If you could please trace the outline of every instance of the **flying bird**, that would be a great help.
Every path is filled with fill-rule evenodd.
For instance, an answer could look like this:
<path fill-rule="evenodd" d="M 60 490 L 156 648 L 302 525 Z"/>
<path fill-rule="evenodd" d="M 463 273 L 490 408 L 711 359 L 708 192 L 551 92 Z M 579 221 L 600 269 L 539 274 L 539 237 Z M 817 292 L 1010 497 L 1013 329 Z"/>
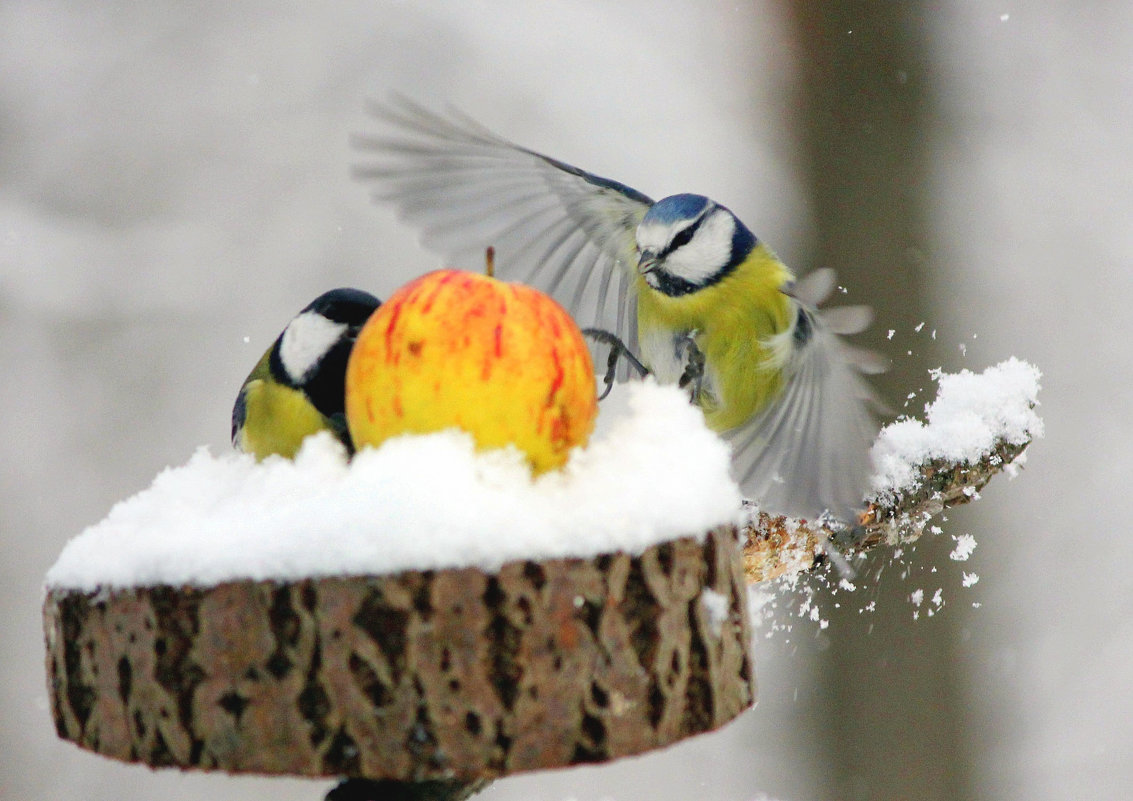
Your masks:
<path fill-rule="evenodd" d="M 678 194 L 655 201 L 637 190 L 508 141 L 458 111 L 436 113 L 401 97 L 369 107 L 381 127 L 379 133 L 356 137 L 354 145 L 370 159 L 354 169 L 356 176 L 372 184 L 374 199 L 395 206 L 401 218 L 420 230 L 423 244 L 455 264 L 479 262 L 486 248 L 495 248 L 498 275 L 542 288 L 566 306 L 581 326 L 613 333 L 659 381 L 686 386 L 709 426 L 733 445 L 733 473 L 746 495 L 770 513 L 814 520 L 823 514 L 851 523 L 861 509 L 872 468 L 869 451 L 878 429 L 871 408 L 872 394 L 861 374 L 878 370 L 878 360 L 842 341 L 839 335 L 863 331 L 872 316 L 865 306 L 817 310 L 834 285 L 832 270 L 819 270 L 802 282 L 730 209 L 701 194 Z"/>

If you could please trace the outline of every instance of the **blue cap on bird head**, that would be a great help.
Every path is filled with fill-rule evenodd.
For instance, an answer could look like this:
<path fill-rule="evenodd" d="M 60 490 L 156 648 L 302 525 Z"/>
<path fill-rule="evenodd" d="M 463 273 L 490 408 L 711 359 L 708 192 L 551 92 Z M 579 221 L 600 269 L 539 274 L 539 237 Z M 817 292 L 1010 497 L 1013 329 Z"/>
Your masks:
<path fill-rule="evenodd" d="M 701 195 L 684 193 L 666 197 L 658 201 L 648 209 L 642 221 L 650 223 L 670 224 L 682 220 L 692 219 L 700 215 L 712 202 L 709 198 Z"/>

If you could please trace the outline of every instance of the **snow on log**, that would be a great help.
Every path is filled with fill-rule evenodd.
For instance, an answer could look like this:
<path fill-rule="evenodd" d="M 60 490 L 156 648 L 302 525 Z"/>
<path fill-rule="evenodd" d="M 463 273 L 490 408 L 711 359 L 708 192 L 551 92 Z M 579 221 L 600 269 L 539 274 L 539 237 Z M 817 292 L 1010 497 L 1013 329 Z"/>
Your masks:
<path fill-rule="evenodd" d="M 149 488 L 116 505 L 105 519 L 72 539 L 48 573 L 44 615 L 49 693 L 58 735 L 106 756 L 157 766 L 376 780 L 406 793 L 464 793 L 486 779 L 518 771 L 603 761 L 656 748 L 727 723 L 755 701 L 747 604 L 735 526 L 740 493 L 728 475 L 730 452 L 680 390 L 641 381 L 604 406 L 591 443 L 574 451 L 565 469 L 536 476 L 515 448 L 480 452 L 467 434 L 454 430 L 392 440 L 348 458 L 332 437 L 310 437 L 294 460 L 199 452 L 185 465 L 161 472 Z M 347 783 L 333 792 L 348 798 L 359 785 Z"/>
<path fill-rule="evenodd" d="M 1036 413 L 1039 372 L 1013 358 L 980 374 L 937 375 L 939 394 L 922 421 L 905 418 L 884 428 L 873 450 L 878 477 L 859 526 L 845 532 L 763 515 L 737 532 L 738 491 L 728 474 L 729 452 L 679 390 L 646 382 L 628 387 L 587 448 L 578 450 L 562 473 L 532 478 L 521 459 L 506 450 L 479 455 L 467 438 L 452 432 L 394 440 L 349 462 L 329 438 L 312 437 L 294 461 L 197 454 L 70 542 L 48 574 L 44 614 L 49 694 L 58 735 L 106 756 L 151 765 L 272 774 L 351 777 L 466 794 L 488 779 L 521 771 L 603 761 L 664 746 L 725 724 L 753 704 L 755 691 L 745 584 L 809 568 L 826 538 L 842 551 L 916 539 L 934 513 L 972 499 L 996 471 L 1014 471 L 1043 427 Z M 349 781 L 335 790 L 345 798 L 353 791 Z"/>
<path fill-rule="evenodd" d="M 1012 358 L 979 374 L 965 370 L 955 374 L 932 373 L 939 385 L 937 399 L 926 407 L 926 421 L 904 418 L 883 428 L 872 452 L 877 471 L 874 490 L 856 528 L 841 531 L 757 512 L 743 529 L 745 576 L 753 584 L 810 568 L 827 540 L 841 551 L 861 551 L 883 544 L 893 545 L 918 539 L 930 519 L 948 507 L 970 502 L 996 473 L 1006 472 L 1013 477 L 1025 461 L 1025 450 L 1033 439 L 1043 436 L 1043 423 L 1035 411 L 1041 373 L 1031 364 Z"/>

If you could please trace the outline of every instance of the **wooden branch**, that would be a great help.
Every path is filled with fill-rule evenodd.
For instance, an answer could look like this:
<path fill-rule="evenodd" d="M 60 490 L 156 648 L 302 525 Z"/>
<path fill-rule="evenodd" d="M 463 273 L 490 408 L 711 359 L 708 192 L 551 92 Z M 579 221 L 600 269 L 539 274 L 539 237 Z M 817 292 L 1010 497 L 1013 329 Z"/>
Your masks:
<path fill-rule="evenodd" d="M 760 513 L 741 533 L 744 549 L 744 572 L 748 583 L 755 583 L 810 569 L 823 552 L 822 539 L 826 539 L 843 552 L 859 552 L 879 546 L 911 542 L 919 538 L 930 520 L 946 508 L 970 502 L 994 475 L 1017 460 L 1030 443 L 1014 444 L 999 440 L 991 450 L 972 465 L 935 460 L 921 466 L 919 480 L 911 487 L 891 498 L 875 498 L 861 515 L 858 526 L 850 530 L 835 531 L 827 527 Z"/>
<path fill-rule="evenodd" d="M 58 735 L 106 756 L 150 765 L 303 776 L 344 776 L 412 783 L 457 797 L 481 780 L 527 770 L 603 761 L 656 748 L 725 724 L 754 703 L 754 681 L 746 596 L 734 528 L 722 526 L 703 539 L 687 538 L 648 548 L 643 554 L 509 563 L 493 574 L 472 568 L 283 582 L 239 581 L 208 587 L 151 586 L 96 592 L 51 589 L 44 604 L 49 692 Z"/>

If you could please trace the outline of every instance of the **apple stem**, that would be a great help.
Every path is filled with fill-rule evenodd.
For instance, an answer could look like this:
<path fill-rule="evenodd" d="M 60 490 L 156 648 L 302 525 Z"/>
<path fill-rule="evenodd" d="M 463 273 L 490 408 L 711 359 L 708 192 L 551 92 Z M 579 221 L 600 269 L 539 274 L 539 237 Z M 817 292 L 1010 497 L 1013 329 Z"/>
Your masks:
<path fill-rule="evenodd" d="M 485 253 L 485 274 L 489 277 L 494 277 L 494 268 L 495 250 L 493 246 L 488 246 Z"/>

